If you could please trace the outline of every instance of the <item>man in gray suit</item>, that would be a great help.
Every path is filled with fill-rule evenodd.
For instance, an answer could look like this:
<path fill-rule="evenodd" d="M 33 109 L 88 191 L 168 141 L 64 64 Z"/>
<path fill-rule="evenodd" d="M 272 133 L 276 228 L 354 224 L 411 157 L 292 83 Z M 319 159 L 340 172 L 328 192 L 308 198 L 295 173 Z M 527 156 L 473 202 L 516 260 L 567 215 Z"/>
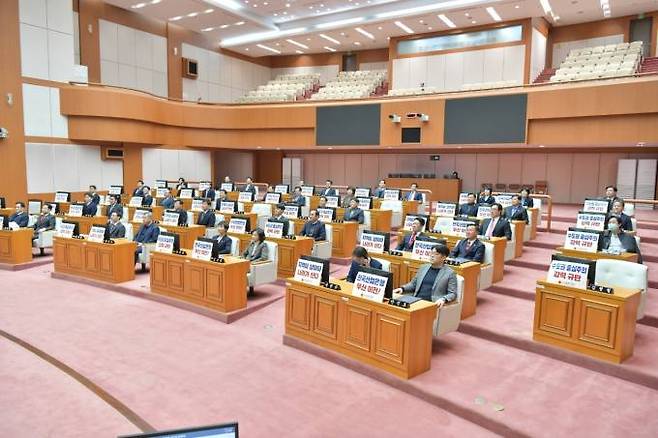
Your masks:
<path fill-rule="evenodd" d="M 110 219 L 108 223 L 108 236 L 110 239 L 121 238 L 125 238 L 126 230 L 124 225 L 120 222 L 122 215 L 116 211 L 115 211 L 110 215 Z"/>
<path fill-rule="evenodd" d="M 394 290 L 393 293 L 413 293 L 413 296 L 429 301 L 436 302 L 439 308 L 445 304 L 454 301 L 457 297 L 457 280 L 456 275 L 450 267 L 444 265 L 445 260 L 449 254 L 449 250 L 447 246 L 442 244 L 438 244 L 432 248 L 430 263 L 420 267 L 415 276 L 410 282 Z"/>

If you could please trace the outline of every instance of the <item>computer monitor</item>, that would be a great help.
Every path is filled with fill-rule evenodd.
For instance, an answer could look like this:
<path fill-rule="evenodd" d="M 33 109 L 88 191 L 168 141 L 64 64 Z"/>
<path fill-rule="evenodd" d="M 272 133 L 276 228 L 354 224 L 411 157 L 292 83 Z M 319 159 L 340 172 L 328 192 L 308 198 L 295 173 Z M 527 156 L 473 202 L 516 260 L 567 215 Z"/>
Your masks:
<path fill-rule="evenodd" d="M 250 217 L 246 215 L 232 215 L 232 219 L 242 219 L 246 220 L 245 233 L 249 233 L 252 231 Z"/>
<path fill-rule="evenodd" d="M 166 232 L 161 232 L 160 235 L 163 236 L 170 236 L 174 238 L 173 250 L 175 251 L 179 251 L 180 249 L 180 237 L 178 233 Z"/>
<path fill-rule="evenodd" d="M 62 224 L 73 224 L 74 226 L 73 232 L 72 235 L 74 236 L 78 236 L 79 234 L 79 224 L 78 222 L 66 221 L 62 221 Z"/>
<path fill-rule="evenodd" d="M 9 227 L 9 216 L 7 215 L 0 215 L 0 222 L 2 225 L 1 229 L 5 229 Z"/>
<path fill-rule="evenodd" d="M 33 199 L 28 199 L 28 214 L 31 215 L 39 215 L 41 212 L 42 202 L 41 200 Z"/>
<path fill-rule="evenodd" d="M 593 260 L 581 258 L 566 256 L 559 254 L 553 254 L 551 260 L 554 261 L 570 262 L 574 263 L 585 264 L 589 266 L 587 282 L 588 285 L 591 285 L 595 283 L 596 264 L 596 260 Z"/>
<path fill-rule="evenodd" d="M 6 202 L 4 197 L 0 197 L 0 208 L 6 208 Z"/>
<path fill-rule="evenodd" d="M 359 266 L 357 270 L 357 275 L 359 271 L 387 278 L 384 296 L 387 300 L 392 298 L 393 282 L 393 273 L 391 272 L 373 268 L 369 267 Z"/>
<path fill-rule="evenodd" d="M 210 238 L 203 237 L 199 237 L 195 240 L 206 242 L 212 244 L 211 255 L 212 258 L 218 258 L 219 256 L 219 243 L 217 240 Z"/>
<path fill-rule="evenodd" d="M 581 232 L 593 234 L 598 234 L 599 236 L 597 251 L 600 251 L 602 246 L 603 240 L 602 238 L 604 234 L 604 231 L 585 229 L 574 227 L 569 227 L 568 230 L 571 231 Z"/>
<path fill-rule="evenodd" d="M 387 232 L 364 230 L 363 233 L 366 234 L 383 236 L 384 238 L 384 251 L 389 251 L 390 249 L 390 234 Z"/>
<path fill-rule="evenodd" d="M 189 428 L 144 433 L 118 436 L 118 438 L 172 438 L 174 437 L 181 438 L 185 437 L 190 438 L 238 438 L 238 422 L 233 423 L 228 423 Z"/>
<path fill-rule="evenodd" d="M 330 267 L 330 263 L 328 259 L 325 259 L 317 257 L 306 255 L 302 255 L 299 259 L 320 263 L 323 265 L 321 276 L 321 282 L 325 283 L 329 282 Z"/>
<path fill-rule="evenodd" d="M 290 222 L 287 220 L 278 219 L 272 218 L 268 218 L 267 222 L 282 223 L 283 225 L 283 236 L 287 236 L 289 234 L 289 230 Z"/>

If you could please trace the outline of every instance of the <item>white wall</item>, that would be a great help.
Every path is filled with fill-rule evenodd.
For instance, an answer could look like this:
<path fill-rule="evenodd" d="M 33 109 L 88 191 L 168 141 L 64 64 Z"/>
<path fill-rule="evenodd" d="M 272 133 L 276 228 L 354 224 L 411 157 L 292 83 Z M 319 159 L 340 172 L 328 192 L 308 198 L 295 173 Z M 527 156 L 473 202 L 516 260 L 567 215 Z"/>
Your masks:
<path fill-rule="evenodd" d="M 198 76 L 196 80 L 183 78 L 183 99 L 193 101 L 201 100 L 207 102 L 232 102 L 258 86 L 267 83 L 270 77 L 270 72 L 269 68 L 187 44 L 182 44 L 182 56 L 198 61 Z"/>
<path fill-rule="evenodd" d="M 87 190 L 90 183 L 96 185 L 99 190 L 106 190 L 112 184 L 123 185 L 123 165 L 121 160 L 101 160 L 100 146 L 57 144 L 26 143 L 27 189 L 29 193 L 54 192 L 58 190 L 71 191 L 82 191 Z"/>
<path fill-rule="evenodd" d="M 541 73 L 545 67 L 546 54 L 547 38 L 541 32 L 534 28 L 532 30 L 530 73 L 530 82 L 532 83 Z"/>
<path fill-rule="evenodd" d="M 525 54 L 525 45 L 520 45 L 427 56 L 396 59 L 393 62 L 393 89 L 406 88 L 417 88 L 422 82 L 427 87 L 438 87 L 439 90 L 446 91 L 460 90 L 464 84 L 514 80 L 522 84 L 523 77 Z"/>
<path fill-rule="evenodd" d="M 320 83 L 324 84 L 337 76 L 340 69 L 339 65 L 328 65 L 326 66 L 291 67 L 285 68 L 273 68 L 271 73 L 271 78 L 275 79 L 277 75 L 284 74 L 305 74 L 320 73 Z"/>
<path fill-rule="evenodd" d="M 149 148 L 142 148 L 142 173 L 143 179 L 147 185 L 154 186 L 157 179 L 175 180 L 182 177 L 189 181 L 211 180 L 211 154 L 209 151 L 189 150 L 180 150 Z"/>
<path fill-rule="evenodd" d="M 80 46 L 79 23 L 79 13 L 74 11 L 73 14 L 73 26 L 74 48 L 74 58 L 75 64 L 80 64 Z"/>
<path fill-rule="evenodd" d="M 101 81 L 106 84 L 120 86 L 149 92 L 161 96 L 168 96 L 167 73 L 167 45 L 166 38 L 156 35 L 104 20 L 99 20 L 101 71 Z"/>
<path fill-rule="evenodd" d="M 23 83 L 23 90 L 24 132 L 26 136 L 55 137 L 64 138 L 68 138 L 68 125 L 66 116 L 61 115 L 60 108 L 59 89 L 55 87 L 47 87 L 28 84 Z"/>
<path fill-rule="evenodd" d="M 573 41 L 558 43 L 553 44 L 552 55 L 552 67 L 557 69 L 567 56 L 570 50 L 610 44 L 616 44 L 624 42 L 624 35 L 621 34 L 616 35 Z"/>
<path fill-rule="evenodd" d="M 72 79 L 73 75 L 74 56 L 73 15 L 71 0 L 20 0 L 19 5 L 21 60 L 22 75 L 28 77 L 66 82 Z"/>
<path fill-rule="evenodd" d="M 382 62 L 378 62 L 360 63 L 359 68 L 359 70 L 387 70 L 388 68 L 388 63 L 389 62 L 386 61 Z"/>

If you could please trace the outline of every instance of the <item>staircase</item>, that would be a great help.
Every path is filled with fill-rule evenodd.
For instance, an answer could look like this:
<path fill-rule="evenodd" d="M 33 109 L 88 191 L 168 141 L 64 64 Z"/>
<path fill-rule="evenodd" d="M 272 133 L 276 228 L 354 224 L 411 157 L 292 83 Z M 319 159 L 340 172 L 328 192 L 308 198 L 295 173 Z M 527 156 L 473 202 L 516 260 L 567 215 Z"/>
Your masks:
<path fill-rule="evenodd" d="M 644 74 L 658 74 L 658 57 L 647 57 L 642 60 L 639 70 L 639 73 Z"/>
<path fill-rule="evenodd" d="M 556 70 L 555 68 L 545 68 L 534 81 L 533 83 L 535 84 L 544 83 L 548 82 L 551 77 L 555 74 Z"/>

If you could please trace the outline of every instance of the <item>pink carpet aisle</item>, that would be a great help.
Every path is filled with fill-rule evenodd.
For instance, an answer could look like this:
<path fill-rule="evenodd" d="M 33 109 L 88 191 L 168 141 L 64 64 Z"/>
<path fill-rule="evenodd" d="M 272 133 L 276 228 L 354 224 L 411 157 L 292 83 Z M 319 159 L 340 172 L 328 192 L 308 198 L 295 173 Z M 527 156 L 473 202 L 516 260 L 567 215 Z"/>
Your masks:
<path fill-rule="evenodd" d="M 487 436 L 612 436 L 658 437 L 658 369 L 658 310 L 657 297 L 658 231 L 642 221 L 658 220 L 656 213 L 638 212 L 644 256 L 648 261 L 651 283 L 646 317 L 638 324 L 634 356 L 619 367 L 534 343 L 531 339 L 534 284 L 544 274 L 552 248 L 562 244 L 564 231 L 573 221 L 578 207 L 556 206 L 553 232 L 540 232 L 536 240 L 526 245 L 523 257 L 506 266 L 504 280 L 479 294 L 477 315 L 463 322 L 459 330 L 434 341 L 432 370 L 409 381 L 377 376 L 369 377 L 319 357 L 283 345 L 284 299 L 270 299 L 251 313 L 229 325 L 196 313 L 145 298 L 147 277 L 141 274 L 132 286 L 145 293 L 132 295 L 50 278 L 51 264 L 15 272 L 0 271 L 0 330 L 5 335 L 0 338 L 0 437 L 109 437 L 150 428 L 161 429 L 239 420 L 242 437 L 361 437 L 372 435 L 388 437 Z M 260 300 L 283 294 L 283 284 L 268 285 Z M 332 264 L 334 276 L 344 275 L 347 267 Z"/>

